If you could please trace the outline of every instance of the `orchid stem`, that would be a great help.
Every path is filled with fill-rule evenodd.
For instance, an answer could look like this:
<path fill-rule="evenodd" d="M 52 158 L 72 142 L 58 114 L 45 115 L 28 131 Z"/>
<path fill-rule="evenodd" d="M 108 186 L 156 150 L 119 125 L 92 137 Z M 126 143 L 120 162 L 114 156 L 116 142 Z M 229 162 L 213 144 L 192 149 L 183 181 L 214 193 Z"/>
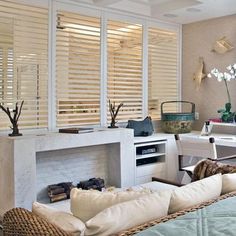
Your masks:
<path fill-rule="evenodd" d="M 224 80 L 227 92 L 228 100 L 231 105 L 231 100 L 229 92 L 228 85 L 226 80 Z"/>

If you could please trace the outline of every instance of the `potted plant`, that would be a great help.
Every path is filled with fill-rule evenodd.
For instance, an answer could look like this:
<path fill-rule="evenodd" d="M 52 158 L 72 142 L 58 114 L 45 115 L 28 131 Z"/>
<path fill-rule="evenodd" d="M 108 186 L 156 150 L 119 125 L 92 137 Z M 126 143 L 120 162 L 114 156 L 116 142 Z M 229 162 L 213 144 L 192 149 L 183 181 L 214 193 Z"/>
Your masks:
<path fill-rule="evenodd" d="M 225 108 L 220 109 L 216 112 L 220 113 L 221 117 L 221 120 L 224 122 L 234 122 L 236 113 L 231 111 L 232 106 L 231 103 L 231 99 L 228 86 L 228 82 L 229 82 L 236 79 L 236 64 L 232 65 L 227 66 L 227 68 L 228 72 L 221 72 L 217 69 L 216 68 L 212 69 L 210 73 L 208 75 L 209 78 L 212 78 L 212 74 L 217 80 L 217 81 L 221 82 L 223 81 L 225 85 L 226 90 L 228 99 L 228 101 L 225 105 Z"/>

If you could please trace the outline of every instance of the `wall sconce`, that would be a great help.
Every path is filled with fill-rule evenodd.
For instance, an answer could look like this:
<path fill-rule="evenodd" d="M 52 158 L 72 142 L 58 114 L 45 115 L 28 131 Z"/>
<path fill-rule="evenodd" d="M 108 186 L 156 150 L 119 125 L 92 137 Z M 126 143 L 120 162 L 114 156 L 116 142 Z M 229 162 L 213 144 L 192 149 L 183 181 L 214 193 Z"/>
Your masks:
<path fill-rule="evenodd" d="M 216 41 L 213 46 L 212 52 L 217 52 L 215 53 L 223 54 L 233 49 L 234 48 L 232 44 L 227 40 L 225 36 L 224 37 Z"/>

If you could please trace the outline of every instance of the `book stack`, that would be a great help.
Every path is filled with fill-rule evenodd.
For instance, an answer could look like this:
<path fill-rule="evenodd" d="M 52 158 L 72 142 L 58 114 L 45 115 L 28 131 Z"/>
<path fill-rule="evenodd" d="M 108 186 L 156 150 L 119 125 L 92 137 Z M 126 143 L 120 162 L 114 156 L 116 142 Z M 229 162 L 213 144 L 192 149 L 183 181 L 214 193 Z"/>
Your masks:
<path fill-rule="evenodd" d="M 48 193 L 49 198 L 51 203 L 67 199 L 71 198 L 70 197 L 70 192 L 73 187 L 72 182 L 64 182 L 62 183 L 61 183 L 50 185 L 47 187 Z"/>
<path fill-rule="evenodd" d="M 63 128 L 59 129 L 59 133 L 71 133 L 75 134 L 82 133 L 93 132 L 94 130 L 93 128 L 77 127 L 72 127 L 70 128 Z"/>

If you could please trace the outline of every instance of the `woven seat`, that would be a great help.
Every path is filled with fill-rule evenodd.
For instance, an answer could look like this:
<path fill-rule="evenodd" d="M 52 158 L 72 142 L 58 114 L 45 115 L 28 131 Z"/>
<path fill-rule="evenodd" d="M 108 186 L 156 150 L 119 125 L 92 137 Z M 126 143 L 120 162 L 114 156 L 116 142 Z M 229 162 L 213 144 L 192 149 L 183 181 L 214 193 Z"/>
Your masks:
<path fill-rule="evenodd" d="M 45 220 L 37 216 L 31 212 L 25 209 L 21 208 L 14 208 L 4 214 L 3 223 L 3 228 L 4 236 L 47 236 L 70 236 L 72 235 L 68 234 L 57 227 L 51 224 Z"/>

